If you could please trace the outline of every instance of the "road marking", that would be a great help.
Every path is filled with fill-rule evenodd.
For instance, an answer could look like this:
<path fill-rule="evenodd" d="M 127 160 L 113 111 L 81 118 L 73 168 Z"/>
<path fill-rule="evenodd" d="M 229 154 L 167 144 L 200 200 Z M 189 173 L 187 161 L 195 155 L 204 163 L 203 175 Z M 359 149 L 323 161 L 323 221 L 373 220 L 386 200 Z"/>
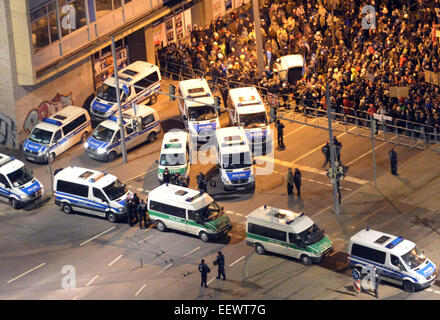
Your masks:
<path fill-rule="evenodd" d="M 106 233 L 116 228 L 114 225 L 113 227 L 112 227 L 105 231 L 97 235 L 82 243 L 79 245 L 81 246 L 93 240 Z"/>
<path fill-rule="evenodd" d="M 198 247 L 189 252 L 182 256 L 184 257 L 191 254 L 192 253 L 200 249 L 200 247 Z"/>
<path fill-rule="evenodd" d="M 242 256 L 242 257 L 236 260 L 236 261 L 229 265 L 229 267 L 231 267 L 246 257 L 244 256 Z"/>
<path fill-rule="evenodd" d="M 164 271 L 171 267 L 172 263 L 171 263 L 167 265 L 164 269 Z"/>
<path fill-rule="evenodd" d="M 137 191 L 143 191 L 145 189 L 141 188 L 137 188 Z"/>
<path fill-rule="evenodd" d="M 87 287 L 93 283 L 98 277 L 98 275 L 97 275 L 91 279 L 86 285 L 86 287 Z"/>
<path fill-rule="evenodd" d="M 212 281 L 216 279 L 215 277 L 213 278 L 207 282 L 207 285 L 209 285 Z"/>
<path fill-rule="evenodd" d="M 243 217 L 243 214 L 237 213 L 235 213 L 235 215 Z"/>
<path fill-rule="evenodd" d="M 153 237 L 153 235 L 151 235 L 147 237 L 143 240 L 145 240 L 149 239 Z"/>
<path fill-rule="evenodd" d="M 144 284 L 135 294 L 136 297 L 147 285 L 148 284 Z"/>
<path fill-rule="evenodd" d="M 224 211 L 228 214 L 234 214 L 234 212 L 230 210 L 229 210 Z"/>
<path fill-rule="evenodd" d="M 76 295 L 75 298 L 74 296 L 72 300 L 77 300 L 78 298 Z"/>
<path fill-rule="evenodd" d="M 43 263 L 29 270 L 14 278 L 6 282 L 8 283 L 8 284 L 22 277 L 39 268 L 45 265 L 47 263 Z"/>
<path fill-rule="evenodd" d="M 349 166 L 355 162 L 359 160 L 365 156 L 373 152 L 371 151 L 373 150 L 369 150 L 355 159 L 345 165 L 345 166 Z M 384 142 L 374 148 L 374 150 L 376 150 L 381 147 L 387 144 L 389 142 Z M 391 140 L 392 140 L 396 138 L 398 136 L 395 136 L 390 139 Z"/>
<path fill-rule="evenodd" d="M 107 265 L 110 266 L 112 265 L 122 257 L 123 255 L 122 254 L 116 258 L 111 262 Z"/>
<path fill-rule="evenodd" d="M 294 130 L 286 135 L 284 135 L 284 139 L 285 138 L 294 133 L 307 126 L 305 125 L 303 125 L 298 128 Z"/>

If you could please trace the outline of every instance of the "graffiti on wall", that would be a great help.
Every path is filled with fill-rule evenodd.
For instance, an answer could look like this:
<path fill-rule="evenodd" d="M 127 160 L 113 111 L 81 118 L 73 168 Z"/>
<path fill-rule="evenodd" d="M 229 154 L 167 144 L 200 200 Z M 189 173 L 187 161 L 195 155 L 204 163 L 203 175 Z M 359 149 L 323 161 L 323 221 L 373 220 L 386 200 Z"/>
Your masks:
<path fill-rule="evenodd" d="M 10 148 L 15 148 L 16 146 L 17 133 L 17 129 L 15 121 L 8 116 L 2 113 L 0 113 L 0 145 Z"/>
<path fill-rule="evenodd" d="M 23 129 L 27 136 L 36 124 L 43 119 L 51 116 L 65 107 L 73 104 L 72 99 L 72 93 L 68 94 L 69 95 L 64 95 L 57 93 L 53 99 L 49 101 L 44 101 L 38 105 L 38 107 L 30 111 L 25 119 Z"/>

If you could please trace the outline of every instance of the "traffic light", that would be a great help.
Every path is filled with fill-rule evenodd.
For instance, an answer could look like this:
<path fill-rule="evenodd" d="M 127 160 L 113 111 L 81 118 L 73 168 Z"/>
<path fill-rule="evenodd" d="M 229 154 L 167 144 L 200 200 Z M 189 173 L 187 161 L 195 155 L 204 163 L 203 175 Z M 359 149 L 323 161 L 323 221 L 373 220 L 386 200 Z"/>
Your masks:
<path fill-rule="evenodd" d="M 214 99 L 214 105 L 217 107 L 219 107 L 221 103 L 220 97 L 219 96 L 215 96 Z"/>
<path fill-rule="evenodd" d="M 378 129 L 377 124 L 375 119 L 372 119 L 371 126 L 372 124 L 372 130 L 375 136 L 376 135 L 378 134 Z"/>
<path fill-rule="evenodd" d="M 175 85 L 171 84 L 169 86 L 169 94 L 170 96 L 169 97 L 170 99 L 168 100 L 173 101 L 175 100 L 175 89 L 176 89 Z"/>

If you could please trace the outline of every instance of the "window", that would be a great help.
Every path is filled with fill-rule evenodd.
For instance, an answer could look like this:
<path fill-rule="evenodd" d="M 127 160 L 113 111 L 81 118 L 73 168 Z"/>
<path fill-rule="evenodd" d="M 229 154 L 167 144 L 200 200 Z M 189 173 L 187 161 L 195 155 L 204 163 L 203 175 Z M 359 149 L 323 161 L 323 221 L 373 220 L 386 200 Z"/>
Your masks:
<path fill-rule="evenodd" d="M 65 136 L 71 132 L 78 128 L 87 121 L 85 114 L 82 114 L 81 116 L 75 119 L 63 127 L 63 132 Z"/>
<path fill-rule="evenodd" d="M 144 89 L 143 89 L 135 87 L 135 90 L 136 94 L 137 94 L 144 90 L 146 88 L 147 88 L 159 81 L 159 77 L 157 72 L 154 72 L 144 78 L 136 82 L 135 85 L 144 88 Z"/>
<path fill-rule="evenodd" d="M 128 126 L 126 126 L 126 131 L 127 135 L 129 135 L 133 133 L 134 131 L 134 129 L 132 127 Z"/>
<path fill-rule="evenodd" d="M 0 183 L 4 185 L 6 188 L 10 188 L 10 184 L 9 183 L 6 179 L 4 175 L 0 174 Z"/>
<path fill-rule="evenodd" d="M 289 243 L 296 244 L 302 243 L 301 242 L 301 237 L 300 239 L 299 235 L 292 233 L 287 234 L 289 235 Z"/>
<path fill-rule="evenodd" d="M 286 232 L 270 228 L 255 224 L 251 223 L 249 223 L 248 228 L 248 232 L 251 233 L 262 236 L 274 239 L 285 242 L 287 237 Z"/>
<path fill-rule="evenodd" d="M 177 207 L 161 203 L 154 201 L 150 201 L 150 210 L 158 211 L 164 213 L 181 218 L 185 219 L 186 217 L 186 210 L 182 208 Z"/>
<path fill-rule="evenodd" d="M 55 144 L 58 143 L 58 142 L 61 138 L 61 130 L 58 130 L 54 135 L 53 142 L 51 143 Z"/>
<path fill-rule="evenodd" d="M 84 0 L 59 0 L 59 15 L 61 27 L 62 37 L 66 36 L 71 33 L 87 24 L 86 17 L 86 10 L 84 4 Z"/>
<path fill-rule="evenodd" d="M 370 248 L 357 244 L 353 244 L 352 246 L 352 250 L 351 254 L 358 257 L 382 264 L 386 263 L 385 262 L 386 253 L 382 251 Z"/>
<path fill-rule="evenodd" d="M 142 118 L 142 128 L 144 128 L 151 123 L 154 122 L 155 118 L 154 120 L 154 115 L 152 114 L 144 118 Z"/>
<path fill-rule="evenodd" d="M 118 130 L 115 135 L 115 138 L 112 140 L 115 142 L 117 142 L 121 140 L 120 130 Z"/>
<path fill-rule="evenodd" d="M 58 180 L 56 189 L 57 191 L 79 196 L 87 198 L 88 196 L 88 191 L 89 187 L 85 185 L 70 182 L 62 180 Z"/>
<path fill-rule="evenodd" d="M 101 191 L 102 190 L 96 189 L 98 188 L 93 188 L 93 195 L 94 197 L 99 199 L 103 201 L 106 201 L 107 199 Z"/>
<path fill-rule="evenodd" d="M 401 262 L 399 258 L 393 255 L 390 256 L 391 264 L 399 268 L 402 267 L 403 267 Z"/>

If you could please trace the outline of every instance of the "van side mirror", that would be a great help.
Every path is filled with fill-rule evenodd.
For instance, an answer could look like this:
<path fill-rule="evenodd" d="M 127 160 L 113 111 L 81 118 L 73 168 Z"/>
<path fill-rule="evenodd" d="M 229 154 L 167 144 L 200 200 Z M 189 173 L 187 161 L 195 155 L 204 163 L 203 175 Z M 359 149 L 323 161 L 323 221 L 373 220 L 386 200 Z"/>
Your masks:
<path fill-rule="evenodd" d="M 252 162 L 254 166 L 256 164 L 256 160 L 254 158 Z"/>

